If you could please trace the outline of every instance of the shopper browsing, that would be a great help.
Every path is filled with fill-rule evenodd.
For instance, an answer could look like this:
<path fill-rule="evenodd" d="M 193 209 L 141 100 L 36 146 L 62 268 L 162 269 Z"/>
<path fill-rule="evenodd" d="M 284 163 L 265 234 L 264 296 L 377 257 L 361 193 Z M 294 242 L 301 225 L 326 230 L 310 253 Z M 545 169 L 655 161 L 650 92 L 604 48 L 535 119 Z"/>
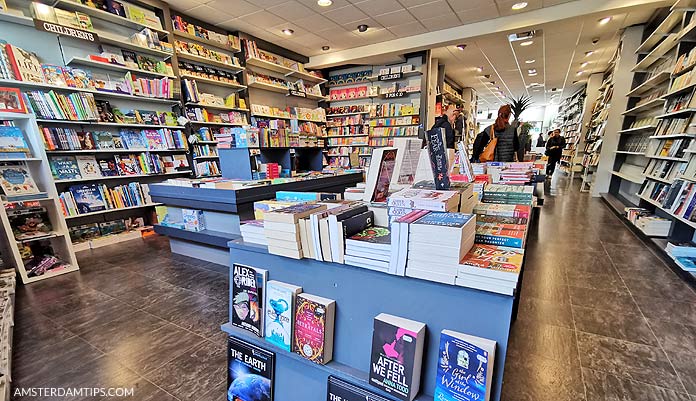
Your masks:
<path fill-rule="evenodd" d="M 545 147 L 546 145 L 546 141 L 544 138 L 544 137 L 543 133 L 540 133 L 538 138 L 537 141 L 536 147 Z M 554 131 L 549 131 L 547 135 L 547 138 L 550 138 L 552 136 L 553 132 Z"/>
<path fill-rule="evenodd" d="M 453 125 L 455 121 L 455 109 L 454 105 L 450 104 L 443 109 L 443 114 L 435 119 L 435 122 L 431 129 L 440 128 L 445 128 L 445 140 L 446 148 L 451 149 L 455 149 L 455 142 Z"/>
<path fill-rule="evenodd" d="M 546 155 L 548 156 L 547 173 L 547 177 L 551 177 L 555 171 L 556 165 L 561 160 L 562 152 L 566 145 L 566 141 L 560 134 L 560 129 L 556 129 L 550 133 L 550 136 L 546 144 Z"/>
<path fill-rule="evenodd" d="M 460 108 L 458 108 L 454 110 L 454 121 L 453 125 L 454 131 L 454 136 L 455 142 L 458 137 L 462 138 L 463 133 L 464 129 L 464 118 L 462 114 L 462 112 Z"/>
<path fill-rule="evenodd" d="M 473 162 L 497 161 L 504 162 L 515 162 L 516 154 L 520 146 L 517 134 L 517 128 L 520 124 L 516 119 L 511 124 L 509 121 L 512 113 L 510 105 L 503 105 L 498 111 L 498 116 L 494 124 L 488 127 L 477 136 L 474 143 L 472 157 Z"/>

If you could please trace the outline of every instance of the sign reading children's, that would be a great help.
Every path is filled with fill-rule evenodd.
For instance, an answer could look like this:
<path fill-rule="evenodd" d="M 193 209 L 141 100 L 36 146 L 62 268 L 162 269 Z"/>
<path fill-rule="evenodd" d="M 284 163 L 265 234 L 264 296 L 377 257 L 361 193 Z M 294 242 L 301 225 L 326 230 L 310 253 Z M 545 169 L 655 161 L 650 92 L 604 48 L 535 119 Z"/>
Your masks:
<path fill-rule="evenodd" d="M 97 44 L 100 44 L 99 38 L 97 34 L 93 32 L 74 28 L 61 25 L 50 22 L 37 19 L 34 19 L 34 27 L 38 30 L 63 36 L 71 37 L 77 39 Z"/>

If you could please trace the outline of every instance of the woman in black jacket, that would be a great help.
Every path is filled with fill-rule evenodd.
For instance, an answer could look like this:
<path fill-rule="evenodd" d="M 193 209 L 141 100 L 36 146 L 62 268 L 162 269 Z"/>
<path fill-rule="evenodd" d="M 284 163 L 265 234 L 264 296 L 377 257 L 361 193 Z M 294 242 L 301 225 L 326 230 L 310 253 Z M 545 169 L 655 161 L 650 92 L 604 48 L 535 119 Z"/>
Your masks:
<path fill-rule="evenodd" d="M 509 105 L 505 105 L 499 108 L 497 119 L 494 124 L 489 126 L 478 135 L 474 142 L 472 157 L 472 162 L 480 162 L 480 156 L 488 144 L 491 138 L 490 133 L 492 128 L 494 131 L 494 136 L 498 139 L 495 151 L 495 156 L 494 161 L 507 162 L 514 162 L 516 154 L 520 147 L 519 140 L 516 130 L 519 124 L 517 120 L 510 124 L 509 120 L 512 113 Z"/>

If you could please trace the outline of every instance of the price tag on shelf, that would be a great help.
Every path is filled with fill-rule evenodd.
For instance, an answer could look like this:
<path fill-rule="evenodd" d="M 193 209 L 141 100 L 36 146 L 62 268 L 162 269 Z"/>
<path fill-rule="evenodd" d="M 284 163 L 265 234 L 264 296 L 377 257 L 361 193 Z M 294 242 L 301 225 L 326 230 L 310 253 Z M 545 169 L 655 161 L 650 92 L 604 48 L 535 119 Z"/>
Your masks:
<path fill-rule="evenodd" d="M 405 97 L 409 94 L 407 92 L 403 91 L 396 91 L 398 92 L 386 93 L 385 92 L 384 97 L 387 99 L 400 98 Z"/>
<path fill-rule="evenodd" d="M 395 73 L 383 75 L 379 75 L 378 78 L 379 81 L 386 81 L 397 80 L 403 78 L 403 73 L 401 72 L 397 72 L 399 73 Z"/>

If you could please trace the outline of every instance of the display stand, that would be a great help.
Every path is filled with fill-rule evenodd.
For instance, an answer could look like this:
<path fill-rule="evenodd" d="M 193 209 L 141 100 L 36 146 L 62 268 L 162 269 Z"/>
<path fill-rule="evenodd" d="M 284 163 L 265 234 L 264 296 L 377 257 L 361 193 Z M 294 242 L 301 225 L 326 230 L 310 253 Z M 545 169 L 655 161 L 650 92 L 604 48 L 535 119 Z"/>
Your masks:
<path fill-rule="evenodd" d="M 491 401 L 500 400 L 510 327 L 514 314 L 514 297 L 393 275 L 341 264 L 319 262 L 312 260 L 295 260 L 269 254 L 265 247 L 245 244 L 240 239 L 229 242 L 231 262 L 267 269 L 271 280 L 277 280 L 302 286 L 304 292 L 336 300 L 336 313 L 333 360 L 325 365 L 318 365 L 298 355 L 281 349 L 250 333 L 234 327 L 229 323 L 222 326 L 222 330 L 229 334 L 274 352 L 276 356 L 274 391 L 276 401 L 326 401 L 326 385 L 328 376 L 333 375 L 392 399 L 393 398 L 368 384 L 373 318 L 380 313 L 386 313 L 422 322 L 427 325 L 426 347 L 424 351 L 420 393 L 415 399 L 419 401 L 433 400 L 439 352 L 440 330 L 448 329 L 491 339 L 497 342 Z M 235 312 L 230 308 L 230 316 Z"/>

